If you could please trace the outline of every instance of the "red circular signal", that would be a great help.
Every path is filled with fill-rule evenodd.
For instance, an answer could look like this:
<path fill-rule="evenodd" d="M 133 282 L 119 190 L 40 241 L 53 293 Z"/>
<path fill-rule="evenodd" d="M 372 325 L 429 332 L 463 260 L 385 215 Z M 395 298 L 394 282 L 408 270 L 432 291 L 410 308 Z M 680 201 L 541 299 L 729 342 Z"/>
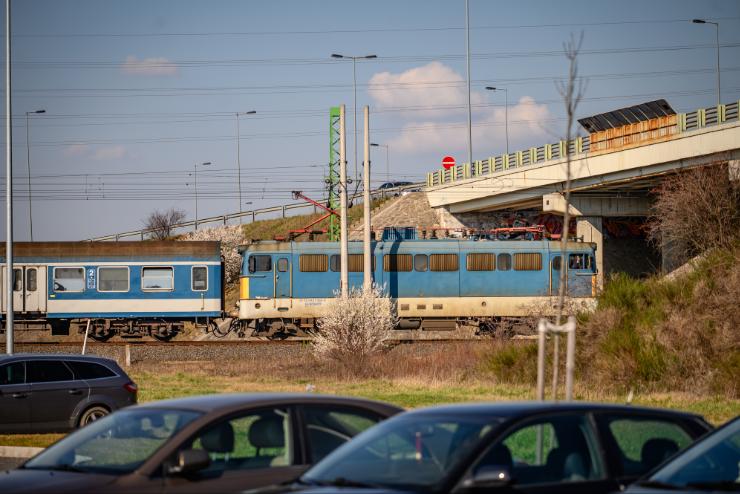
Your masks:
<path fill-rule="evenodd" d="M 455 161 L 454 157 L 449 156 L 445 156 L 442 161 L 442 165 L 445 169 L 449 169 L 454 166 L 455 166 Z"/>

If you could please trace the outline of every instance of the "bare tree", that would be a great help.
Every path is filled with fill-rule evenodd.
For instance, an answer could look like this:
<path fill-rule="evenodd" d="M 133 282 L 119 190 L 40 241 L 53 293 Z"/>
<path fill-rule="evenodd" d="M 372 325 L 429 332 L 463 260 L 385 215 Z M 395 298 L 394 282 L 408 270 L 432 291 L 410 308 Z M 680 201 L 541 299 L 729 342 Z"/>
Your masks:
<path fill-rule="evenodd" d="M 149 215 L 145 222 L 145 227 L 150 230 L 153 237 L 159 240 L 163 240 L 170 237 L 172 228 L 175 225 L 181 222 L 185 219 L 186 215 L 185 211 L 173 208 L 163 212 L 156 210 Z"/>
<path fill-rule="evenodd" d="M 676 257 L 675 261 L 684 262 L 690 258 L 713 248 L 730 247 L 740 234 L 740 182 L 731 180 L 727 163 L 698 168 L 667 177 L 656 192 L 647 227 L 648 238 L 662 251 L 664 256 L 671 254 Z"/>
<path fill-rule="evenodd" d="M 566 81 L 557 81 L 556 86 L 558 91 L 565 104 L 566 118 L 565 152 L 566 156 L 566 180 L 564 188 L 565 207 L 560 245 L 561 255 L 561 263 L 558 298 L 556 324 L 560 325 L 563 320 L 566 298 L 566 271 L 565 266 L 567 245 L 570 226 L 570 204 L 572 168 L 572 157 L 570 151 L 570 143 L 573 138 L 573 126 L 578 105 L 583 97 L 586 85 L 583 79 L 578 78 L 578 57 L 583 41 L 583 31 L 577 39 L 572 35 L 570 40 L 563 45 L 565 57 L 568 61 L 568 76 Z M 557 395 L 559 356 L 559 335 L 553 334 L 553 366 L 552 393 L 553 399 L 557 399 Z"/>

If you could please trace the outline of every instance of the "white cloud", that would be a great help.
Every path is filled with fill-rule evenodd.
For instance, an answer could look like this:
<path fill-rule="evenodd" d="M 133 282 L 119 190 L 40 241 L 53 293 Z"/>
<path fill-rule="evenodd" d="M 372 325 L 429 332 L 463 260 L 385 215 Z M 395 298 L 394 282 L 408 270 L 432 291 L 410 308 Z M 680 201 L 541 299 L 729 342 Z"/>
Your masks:
<path fill-rule="evenodd" d="M 467 105 L 467 89 L 464 78 L 450 67 L 435 61 L 424 66 L 415 68 L 396 74 L 385 72 L 376 74 L 370 79 L 368 92 L 379 108 L 394 107 L 460 106 Z M 471 100 L 474 105 L 480 103 L 485 99 L 480 92 L 471 92 Z M 447 114 L 465 112 L 464 108 L 446 110 Z M 438 111 L 429 114 L 438 114 Z"/>
<path fill-rule="evenodd" d="M 154 76 L 171 76 L 177 74 L 178 68 L 176 64 L 163 57 L 152 57 L 140 60 L 135 55 L 128 55 L 122 66 L 122 71 L 127 74 L 133 75 Z"/>
<path fill-rule="evenodd" d="M 111 160 L 120 159 L 128 155 L 125 147 L 121 145 L 114 145 L 116 146 L 102 147 L 96 149 L 94 153 L 91 154 L 91 159 L 98 161 L 107 161 Z"/>
<path fill-rule="evenodd" d="M 420 111 L 416 109 L 399 113 L 403 122 L 401 132 L 388 142 L 392 149 L 406 153 L 438 152 L 452 154 L 466 154 L 467 144 L 467 120 L 461 117 L 467 114 L 467 88 L 464 77 L 440 62 L 433 62 L 426 65 L 395 74 L 388 72 L 376 73 L 370 80 L 369 92 L 378 108 L 433 107 L 438 109 Z M 551 115 L 547 106 L 537 103 L 531 96 L 523 96 L 508 108 L 510 151 L 517 150 L 517 141 L 548 140 L 544 128 Z M 476 158 L 486 153 L 504 152 L 506 129 L 506 110 L 502 105 L 485 108 L 473 108 L 472 136 Z M 490 93 L 478 91 L 471 91 L 471 101 L 472 105 L 482 105 L 489 101 Z"/>

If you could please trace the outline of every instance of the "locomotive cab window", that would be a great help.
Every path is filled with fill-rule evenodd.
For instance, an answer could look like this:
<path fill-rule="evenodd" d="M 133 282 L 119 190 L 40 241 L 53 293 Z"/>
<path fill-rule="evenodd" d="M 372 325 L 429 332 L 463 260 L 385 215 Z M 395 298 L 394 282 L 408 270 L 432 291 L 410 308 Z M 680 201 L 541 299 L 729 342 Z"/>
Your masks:
<path fill-rule="evenodd" d="M 268 272 L 272 271 L 272 259 L 270 255 L 253 255 L 249 257 L 248 263 L 248 267 L 249 273 L 262 272 Z"/>
<path fill-rule="evenodd" d="M 142 289 L 147 291 L 168 290 L 174 290 L 174 271 L 172 267 L 144 267 L 142 270 Z"/>
<path fill-rule="evenodd" d="M 279 258 L 277 264 L 277 268 L 279 272 L 287 272 L 289 267 L 289 264 L 288 259 L 284 258 Z"/>
<path fill-rule="evenodd" d="M 129 267 L 98 267 L 98 292 L 129 292 Z"/>
<path fill-rule="evenodd" d="M 569 254 L 569 269 L 583 269 L 592 270 L 592 259 L 590 255 L 586 254 Z"/>
<path fill-rule="evenodd" d="M 53 273 L 53 288 L 55 292 L 60 292 L 64 291 L 71 292 L 81 292 L 84 290 L 85 282 L 85 270 L 81 267 L 55 267 Z"/>
<path fill-rule="evenodd" d="M 192 283 L 191 287 L 192 291 L 206 291 L 208 288 L 208 270 L 206 266 L 193 266 L 191 276 Z"/>

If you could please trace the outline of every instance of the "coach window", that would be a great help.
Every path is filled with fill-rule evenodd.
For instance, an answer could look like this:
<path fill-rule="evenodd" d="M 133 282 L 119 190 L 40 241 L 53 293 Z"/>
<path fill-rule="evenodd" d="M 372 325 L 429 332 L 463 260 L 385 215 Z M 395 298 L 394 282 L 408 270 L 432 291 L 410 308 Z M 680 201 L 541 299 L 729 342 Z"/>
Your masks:
<path fill-rule="evenodd" d="M 23 280 L 22 269 L 14 269 L 13 271 L 14 275 L 13 284 L 13 291 L 18 292 L 22 291 L 22 282 Z"/>
<path fill-rule="evenodd" d="M 514 269 L 518 271 L 538 271 L 542 269 L 542 257 L 540 253 L 516 253 L 514 256 Z"/>
<path fill-rule="evenodd" d="M 98 292 L 129 292 L 129 267 L 98 267 Z"/>
<path fill-rule="evenodd" d="M 458 271 L 458 254 L 431 254 L 429 257 L 430 270 L 438 272 L 443 271 Z"/>
<path fill-rule="evenodd" d="M 37 289 L 37 268 L 27 268 L 26 273 L 26 291 L 31 292 L 35 292 Z"/>
<path fill-rule="evenodd" d="M 495 271 L 495 254 L 491 253 L 472 253 L 467 255 L 466 262 L 466 269 L 469 271 Z"/>
<path fill-rule="evenodd" d="M 497 265 L 499 271 L 507 271 L 511 269 L 511 255 L 507 253 L 502 253 L 497 255 Z"/>
<path fill-rule="evenodd" d="M 388 254 L 384 255 L 383 262 L 384 272 L 410 272 L 412 269 L 412 254 Z"/>
<path fill-rule="evenodd" d="M 328 256 L 325 254 L 303 254 L 299 256 L 299 270 L 302 272 L 325 272 L 328 268 Z"/>
<path fill-rule="evenodd" d="M 208 271 L 207 267 L 203 266 L 193 266 L 191 275 L 192 283 L 191 287 L 193 291 L 206 291 L 208 288 Z"/>
<path fill-rule="evenodd" d="M 253 255 L 249 257 L 248 264 L 249 273 L 262 272 L 268 272 L 272 271 L 272 259 L 270 255 Z"/>
<path fill-rule="evenodd" d="M 84 290 L 85 282 L 85 270 L 81 267 L 67 267 L 63 268 L 59 267 L 55 267 L 54 270 L 53 282 L 54 292 L 60 292 L 64 291 L 71 292 L 81 292 Z"/>
<path fill-rule="evenodd" d="M 142 290 L 173 290 L 174 286 L 174 271 L 172 267 L 144 267 L 142 270 Z"/>
<path fill-rule="evenodd" d="M 424 254 L 415 254 L 414 257 L 414 270 L 418 272 L 426 272 L 428 269 L 428 256 Z"/>

